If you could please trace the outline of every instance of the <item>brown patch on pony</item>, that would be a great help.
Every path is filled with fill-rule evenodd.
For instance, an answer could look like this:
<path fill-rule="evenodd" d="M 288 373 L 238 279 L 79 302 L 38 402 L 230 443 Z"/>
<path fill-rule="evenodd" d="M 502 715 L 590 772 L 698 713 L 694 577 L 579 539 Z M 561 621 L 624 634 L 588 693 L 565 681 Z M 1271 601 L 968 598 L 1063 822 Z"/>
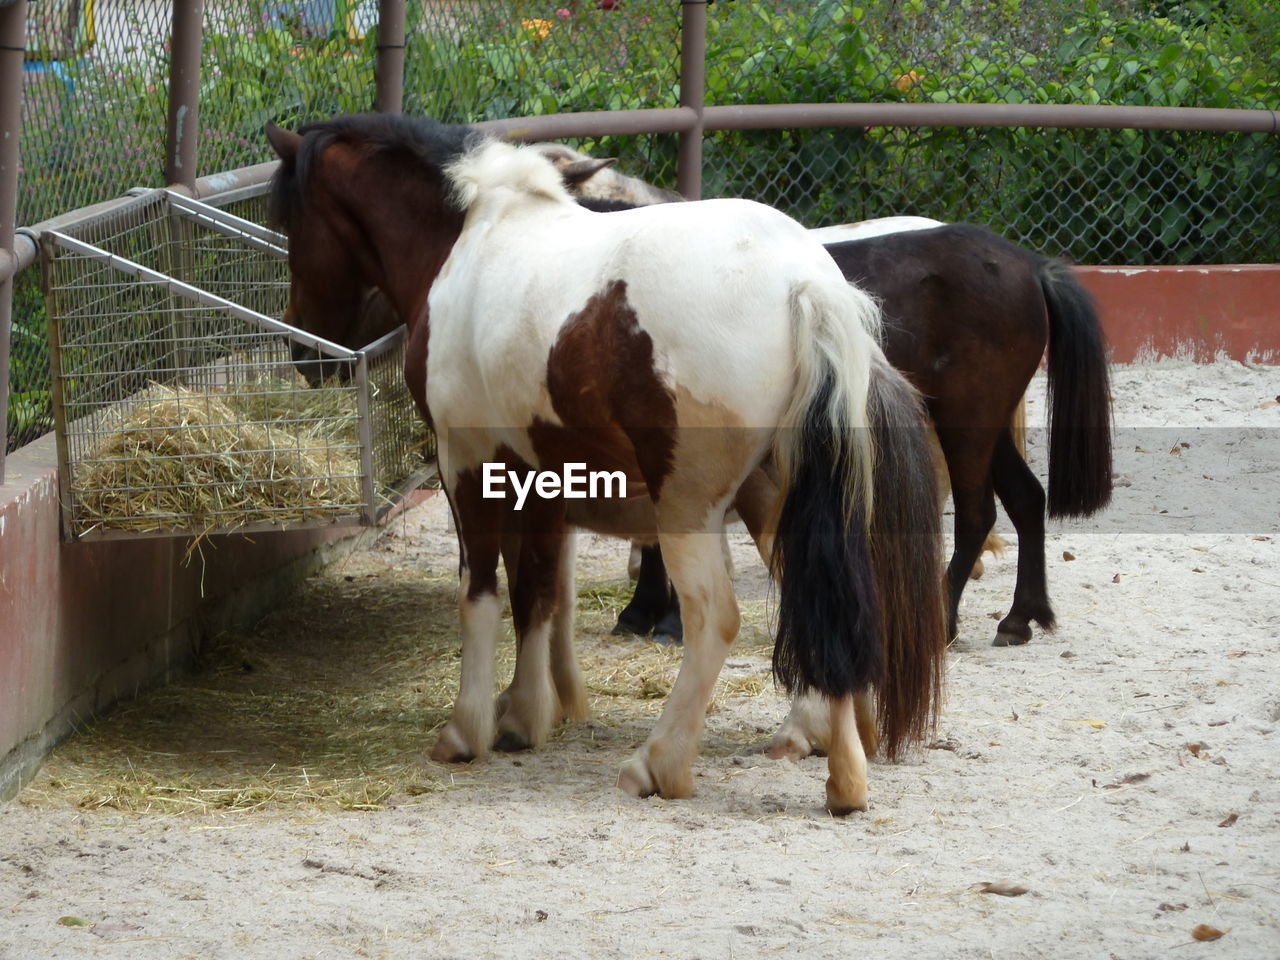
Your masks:
<path fill-rule="evenodd" d="M 570 461 L 586 461 L 589 469 L 623 470 L 631 478 L 643 478 L 655 500 L 672 468 L 677 420 L 673 395 L 656 370 L 652 339 L 640 328 L 637 315 L 627 299 L 627 282 L 616 279 L 567 319 L 548 355 L 546 384 L 550 401 L 563 426 L 536 420 L 529 433 L 544 468 Z"/>
<path fill-rule="evenodd" d="M 504 500 L 483 497 L 483 477 L 480 467 L 464 469 L 458 473 L 451 494 L 451 504 L 457 523 L 462 549 L 461 564 L 469 573 L 466 599 L 473 601 L 486 594 L 497 595 L 497 567 L 501 551 L 504 527 L 509 513 L 509 503 Z M 493 453 L 493 462 L 504 464 L 503 469 L 526 470 L 531 468 L 515 452 L 504 444 Z"/>

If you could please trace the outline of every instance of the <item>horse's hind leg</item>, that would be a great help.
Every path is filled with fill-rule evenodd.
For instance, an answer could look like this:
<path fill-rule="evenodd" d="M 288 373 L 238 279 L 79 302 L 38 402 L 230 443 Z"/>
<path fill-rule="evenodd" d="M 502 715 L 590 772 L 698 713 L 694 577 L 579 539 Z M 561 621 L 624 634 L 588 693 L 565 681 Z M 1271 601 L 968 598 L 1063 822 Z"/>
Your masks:
<path fill-rule="evenodd" d="M 827 809 L 835 816 L 844 816 L 856 810 L 867 810 L 867 761 L 856 716 L 855 696 L 849 695 L 829 700 L 829 709 L 831 735 L 828 753 Z"/>
<path fill-rule="evenodd" d="M 856 694 L 854 698 L 854 707 L 858 733 L 865 755 L 869 758 L 875 756 L 879 750 L 879 735 L 875 705 L 870 691 L 863 691 Z"/>
<path fill-rule="evenodd" d="M 1013 436 L 1005 430 L 998 441 L 993 462 L 993 476 L 996 492 L 1018 534 L 1017 575 L 1013 601 L 1010 611 L 998 626 L 994 646 L 1020 645 L 1029 642 L 1032 633 L 1030 624 L 1033 620 L 1046 629 L 1052 629 L 1056 620 L 1048 598 L 1045 559 L 1045 494 L 1043 488 L 1018 451 Z"/>
<path fill-rule="evenodd" d="M 829 753 L 832 735 L 830 705 L 826 699 L 812 691 L 795 696 L 788 715 L 772 739 L 767 754 L 770 758 L 796 761 L 812 755 L 823 755 Z M 869 690 L 854 695 L 854 714 L 859 738 L 866 757 L 872 757 L 879 751 L 879 735 L 874 700 Z"/>
<path fill-rule="evenodd" d="M 825 752 L 828 758 L 827 809 L 837 817 L 867 808 L 867 758 L 878 750 L 878 730 L 870 692 L 864 692 L 831 700 L 811 691 L 795 697 L 789 716 L 775 737 L 769 752 L 770 757 L 797 760 L 812 754 Z"/>
<path fill-rule="evenodd" d="M 622 766 L 618 781 L 619 787 L 637 797 L 657 793 L 670 799 L 692 795 L 692 765 L 701 736 L 707 704 L 739 625 L 739 614 L 723 559 L 720 539 L 723 523 L 712 532 L 662 534 L 663 556 L 681 602 L 684 625 L 685 652 L 681 667 L 660 719 L 645 744 Z"/>
<path fill-rule="evenodd" d="M 936 430 L 930 430 L 928 435 L 930 452 L 939 498 L 939 512 L 943 510 L 947 498 L 951 492 L 950 476 L 946 459 Z M 993 530 L 988 532 L 978 556 L 969 572 L 969 578 L 975 580 L 980 579 L 986 571 L 982 553 L 990 552 L 994 554 L 1001 554 L 1005 547 L 1004 541 Z"/>
<path fill-rule="evenodd" d="M 990 472 L 995 437 L 984 430 L 966 430 L 938 429 L 950 476 L 954 511 L 954 546 L 946 577 L 950 601 L 948 630 L 951 638 L 957 636 L 958 608 L 964 587 L 982 550 L 982 546 L 995 521 L 996 514 Z"/>
<path fill-rule="evenodd" d="M 830 713 L 827 702 L 822 696 L 811 691 L 796 695 L 793 699 L 789 713 L 773 737 L 767 752 L 770 758 L 797 761 L 811 755 L 821 755 L 827 751 L 830 740 Z"/>

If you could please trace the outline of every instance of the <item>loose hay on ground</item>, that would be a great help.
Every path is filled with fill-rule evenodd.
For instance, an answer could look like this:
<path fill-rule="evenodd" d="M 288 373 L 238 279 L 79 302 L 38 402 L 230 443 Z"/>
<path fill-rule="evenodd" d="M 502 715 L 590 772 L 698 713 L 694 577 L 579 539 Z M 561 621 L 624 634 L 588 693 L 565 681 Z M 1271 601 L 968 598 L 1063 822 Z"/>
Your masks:
<path fill-rule="evenodd" d="M 388 562 L 372 567 L 338 566 L 314 578 L 253 633 L 224 637 L 209 646 L 194 671 L 119 708 L 59 746 L 22 797 L 22 803 L 169 813 L 250 812 L 272 808 L 373 809 L 398 796 L 430 797 L 487 775 L 488 766 L 438 766 L 426 756 L 456 697 L 460 659 L 456 621 L 456 575 Z M 594 714 L 590 724 L 559 726 L 544 754 L 605 746 L 622 761 L 643 737 L 664 702 L 680 664 L 682 648 L 609 636 L 630 585 L 616 577 L 583 585 L 578 608 L 578 646 Z M 753 656 L 760 625 L 744 623 L 745 648 L 735 647 L 734 662 L 750 663 L 717 685 L 713 712 L 729 698 L 751 697 L 769 688 L 767 660 Z M 508 618 L 499 647 L 498 685 L 505 684 L 514 667 L 515 645 Z M 712 753 L 736 750 L 738 739 L 718 734 Z M 753 729 L 742 742 L 759 739 Z"/>

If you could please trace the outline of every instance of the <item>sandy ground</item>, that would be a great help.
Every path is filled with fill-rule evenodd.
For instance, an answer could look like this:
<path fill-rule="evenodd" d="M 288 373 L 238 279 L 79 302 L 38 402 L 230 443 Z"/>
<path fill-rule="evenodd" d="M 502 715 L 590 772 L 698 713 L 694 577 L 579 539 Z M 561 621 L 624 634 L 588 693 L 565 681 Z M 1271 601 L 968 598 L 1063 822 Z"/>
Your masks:
<path fill-rule="evenodd" d="M 822 811 L 824 760 L 769 761 L 762 749 L 787 707 L 767 682 L 718 697 L 696 769 L 696 796 L 687 801 L 633 800 L 612 786 L 617 768 L 648 731 L 648 716 L 619 713 L 621 701 L 597 698 L 595 719 L 531 753 L 499 756 L 455 771 L 435 771 L 450 788 L 393 796 L 367 812 L 295 805 L 201 814 L 84 809 L 40 780 L 0 812 L 0 957 L 308 957 L 755 957 L 1016 958 L 1280 957 L 1280 523 L 1274 438 L 1280 427 L 1276 368 L 1166 363 L 1115 369 L 1118 497 L 1110 516 L 1096 525 L 1051 527 L 1049 579 L 1061 627 L 1019 649 L 989 644 L 1012 591 L 1015 549 L 993 561 L 963 599 L 961 634 L 949 656 L 948 699 L 936 740 L 897 764 L 871 766 L 871 811 L 838 821 Z M 381 543 L 321 577 L 347 581 L 418 569 L 442 582 L 454 567 L 454 550 L 438 498 L 401 521 Z M 625 547 L 594 540 L 584 549 L 583 584 L 621 584 Z M 735 536 L 739 591 L 750 611 L 764 609 L 765 579 L 745 536 Z M 744 629 L 745 653 L 731 655 L 726 675 L 765 676 L 760 617 L 752 613 Z M 581 641 L 586 656 L 626 656 L 622 643 L 595 632 Z M 1012 897 L 981 891 L 987 883 L 1003 884 Z M 302 616 L 300 603 L 276 617 Z"/>

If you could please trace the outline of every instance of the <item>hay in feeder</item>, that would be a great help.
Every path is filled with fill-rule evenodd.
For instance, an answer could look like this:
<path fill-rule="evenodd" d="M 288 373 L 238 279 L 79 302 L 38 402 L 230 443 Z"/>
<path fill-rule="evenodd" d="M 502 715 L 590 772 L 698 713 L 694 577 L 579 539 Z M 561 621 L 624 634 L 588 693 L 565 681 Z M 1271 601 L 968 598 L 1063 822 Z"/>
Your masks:
<path fill-rule="evenodd" d="M 182 526 L 194 528 L 235 527 L 262 521 L 283 523 L 330 518 L 350 512 L 362 504 L 356 402 L 349 390 L 339 388 L 310 390 L 297 384 L 283 382 L 224 391 L 196 392 L 187 388 L 154 384 L 117 409 L 111 429 L 74 471 L 79 533 L 100 525 L 138 532 L 155 532 Z"/>

